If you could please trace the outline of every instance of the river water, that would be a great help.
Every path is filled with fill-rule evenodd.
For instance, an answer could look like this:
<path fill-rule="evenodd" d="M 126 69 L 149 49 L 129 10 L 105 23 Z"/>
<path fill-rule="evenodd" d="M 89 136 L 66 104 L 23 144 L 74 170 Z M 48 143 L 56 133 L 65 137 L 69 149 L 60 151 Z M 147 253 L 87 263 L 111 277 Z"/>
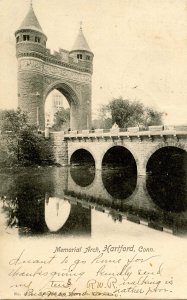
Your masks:
<path fill-rule="evenodd" d="M 6 227 L 11 231 L 17 228 L 16 234 L 20 236 L 62 235 L 65 236 L 92 236 L 95 224 L 99 224 L 101 229 L 109 220 L 112 228 L 117 222 L 120 227 L 126 221 L 135 223 L 139 226 L 147 226 L 153 230 L 157 230 L 163 235 L 162 231 L 185 237 L 187 233 L 187 189 L 186 182 L 178 176 L 165 174 L 159 175 L 135 176 L 123 167 L 104 167 L 102 171 L 96 171 L 93 167 L 87 166 L 75 166 L 69 167 L 30 167 L 11 170 L 1 171 L 0 176 L 1 218 L 6 218 Z"/>

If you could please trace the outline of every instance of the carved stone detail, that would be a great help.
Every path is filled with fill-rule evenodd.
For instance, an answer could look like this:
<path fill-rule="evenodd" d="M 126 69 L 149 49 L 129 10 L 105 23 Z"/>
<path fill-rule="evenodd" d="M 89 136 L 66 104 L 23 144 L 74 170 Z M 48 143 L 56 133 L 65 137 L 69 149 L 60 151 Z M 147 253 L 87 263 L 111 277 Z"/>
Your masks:
<path fill-rule="evenodd" d="M 19 70 L 32 70 L 41 71 L 42 73 L 43 69 L 43 62 L 40 61 L 35 59 L 20 59 L 18 62 L 18 66 Z"/>
<path fill-rule="evenodd" d="M 59 66 L 56 66 L 44 63 L 44 62 L 34 59 L 19 59 L 19 64 L 18 66 L 20 71 L 23 70 L 27 70 L 38 71 L 43 72 L 44 75 L 52 75 L 56 77 L 63 78 L 67 80 L 70 80 L 78 82 L 86 83 L 90 83 L 91 81 L 91 75 L 89 74 L 83 74 L 80 72 L 74 70 L 72 71 Z"/>
<path fill-rule="evenodd" d="M 53 65 L 44 64 L 44 73 L 47 74 L 51 74 L 57 76 L 64 77 L 67 81 L 67 79 L 70 80 L 86 83 L 90 83 L 91 81 L 90 75 L 88 74 L 83 74 L 79 72 L 69 70 L 61 67 L 57 67 Z"/>

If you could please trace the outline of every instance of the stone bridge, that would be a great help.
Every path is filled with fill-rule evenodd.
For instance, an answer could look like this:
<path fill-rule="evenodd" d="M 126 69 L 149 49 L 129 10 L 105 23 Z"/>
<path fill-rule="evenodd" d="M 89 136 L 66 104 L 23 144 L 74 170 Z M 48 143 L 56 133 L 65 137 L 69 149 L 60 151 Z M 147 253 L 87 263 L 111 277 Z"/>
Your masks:
<path fill-rule="evenodd" d="M 87 130 L 64 132 L 46 132 L 46 137 L 50 137 L 53 143 L 56 162 L 62 165 L 66 165 L 70 164 L 72 155 L 78 150 L 84 149 L 90 153 L 94 160 L 96 169 L 101 170 L 104 156 L 108 150 L 116 146 L 120 146 L 127 150 L 131 153 L 136 163 L 137 169 L 137 175 L 146 175 L 146 167 L 149 160 L 156 151 L 165 147 L 172 147 L 186 151 L 187 151 L 187 126 L 149 126 L 147 130 L 141 130 L 137 127 L 131 127 L 126 130 L 117 128 L 108 130 L 98 129 L 94 131 Z"/>

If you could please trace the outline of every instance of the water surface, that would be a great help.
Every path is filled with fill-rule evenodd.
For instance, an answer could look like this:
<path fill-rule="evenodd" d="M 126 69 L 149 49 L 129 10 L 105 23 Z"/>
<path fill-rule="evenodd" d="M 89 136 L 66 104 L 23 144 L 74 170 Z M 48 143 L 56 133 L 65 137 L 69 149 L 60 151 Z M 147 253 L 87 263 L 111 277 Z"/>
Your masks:
<path fill-rule="evenodd" d="M 20 236 L 60 235 L 69 236 L 91 236 L 94 222 L 94 211 L 98 211 L 103 214 L 105 218 L 110 218 L 113 223 L 118 222 L 123 223 L 123 219 L 140 224 L 139 227 L 143 224 L 160 231 L 167 231 L 176 234 L 181 234 L 186 235 L 187 229 L 187 206 L 186 187 L 185 183 L 173 174 L 170 178 L 165 174 L 158 176 L 154 174 L 145 176 L 137 177 L 122 167 L 109 167 L 105 166 L 102 171 L 96 171 L 93 167 L 87 166 L 76 166 L 77 165 L 68 168 L 62 167 L 33 167 L 18 169 L 16 172 L 11 170 L 1 171 L 0 176 L 1 216 L 6 216 L 6 226 L 12 229 L 16 227 Z M 97 213 L 97 223 L 101 222 L 100 226 L 102 227 L 103 217 L 99 219 L 99 215 Z"/>

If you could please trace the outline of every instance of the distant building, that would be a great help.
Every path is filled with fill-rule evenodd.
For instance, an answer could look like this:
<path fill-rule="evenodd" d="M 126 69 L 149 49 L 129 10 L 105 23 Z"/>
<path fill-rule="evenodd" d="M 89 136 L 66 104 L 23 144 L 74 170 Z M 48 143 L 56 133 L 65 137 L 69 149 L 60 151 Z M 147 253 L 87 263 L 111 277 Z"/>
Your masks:
<path fill-rule="evenodd" d="M 51 107 L 45 112 L 45 126 L 48 127 L 52 127 L 54 123 L 55 117 L 56 112 L 60 111 L 63 107 L 64 97 L 60 92 L 56 91 L 54 91 L 51 95 L 51 100 L 50 98 L 51 103 Z"/>

